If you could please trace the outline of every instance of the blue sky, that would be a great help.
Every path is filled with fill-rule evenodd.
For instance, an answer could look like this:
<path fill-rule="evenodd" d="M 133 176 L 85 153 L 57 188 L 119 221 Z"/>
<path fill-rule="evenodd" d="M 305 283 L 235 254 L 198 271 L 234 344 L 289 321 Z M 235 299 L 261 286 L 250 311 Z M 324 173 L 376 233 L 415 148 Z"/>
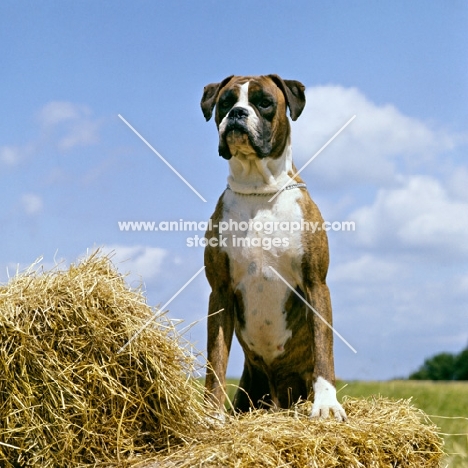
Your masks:
<path fill-rule="evenodd" d="M 143 280 L 149 304 L 164 304 L 203 264 L 203 250 L 186 246 L 187 233 L 119 232 L 118 221 L 207 220 L 226 183 L 227 163 L 217 156 L 217 133 L 213 122 L 205 122 L 199 106 L 203 86 L 232 74 L 276 74 L 301 81 L 307 86 L 307 107 L 293 127 L 293 154 L 298 166 L 306 162 L 354 113 L 357 119 L 302 173 L 326 220 L 355 220 L 356 232 L 329 232 L 331 259 L 329 278 L 336 328 L 359 351 L 356 355 L 337 339 L 335 345 L 337 376 L 350 379 L 381 379 L 407 375 L 429 355 L 444 351 L 459 352 L 468 342 L 468 171 L 466 154 L 468 143 L 468 59 L 466 55 L 468 8 L 466 2 L 231 1 L 164 2 L 124 1 L 41 2 L 5 1 L 0 6 L 1 73 L 0 172 L 3 199 L 0 208 L 0 282 L 41 256 L 46 269 L 62 258 L 66 265 L 97 246 L 113 251 L 120 271 L 129 272 L 132 286 Z M 205 349 L 205 317 L 209 288 L 202 274 L 170 304 L 170 317 L 201 322 L 192 328 L 188 338 Z M 120 113 L 208 200 L 204 204 L 118 119 Z M 238 375 L 242 367 L 241 352 L 235 347 L 228 373 Z"/>

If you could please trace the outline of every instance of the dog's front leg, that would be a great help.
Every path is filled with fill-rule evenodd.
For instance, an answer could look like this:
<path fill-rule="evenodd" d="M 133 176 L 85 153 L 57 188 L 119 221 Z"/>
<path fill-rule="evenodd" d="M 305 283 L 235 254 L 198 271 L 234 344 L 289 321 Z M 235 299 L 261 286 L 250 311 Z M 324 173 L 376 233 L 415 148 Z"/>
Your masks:
<path fill-rule="evenodd" d="M 336 397 L 334 365 L 333 350 L 332 314 L 330 296 L 328 288 L 325 282 L 321 282 L 308 288 L 310 303 L 315 309 L 315 312 L 308 310 L 308 317 L 309 325 L 312 329 L 314 347 L 313 351 L 315 359 L 313 385 L 314 395 L 314 399 L 311 417 L 320 417 L 327 418 L 331 409 L 337 421 L 342 421 L 346 420 L 346 413 Z"/>
<path fill-rule="evenodd" d="M 222 295 L 217 291 L 213 291 L 210 296 L 209 306 L 208 327 L 207 353 L 208 361 L 205 386 L 205 399 L 211 402 L 220 414 L 224 412 L 225 390 L 225 382 L 228 359 L 234 331 L 233 306 L 233 302 L 232 298 L 228 299 L 225 291 Z"/>

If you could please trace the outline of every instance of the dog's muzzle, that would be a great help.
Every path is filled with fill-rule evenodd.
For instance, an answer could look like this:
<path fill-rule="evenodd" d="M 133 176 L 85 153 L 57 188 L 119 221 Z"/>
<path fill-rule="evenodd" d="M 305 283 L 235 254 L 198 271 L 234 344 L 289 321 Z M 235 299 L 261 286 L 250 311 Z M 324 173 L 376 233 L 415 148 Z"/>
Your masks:
<path fill-rule="evenodd" d="M 249 111 L 242 107 L 233 107 L 227 115 L 227 121 L 222 134 L 220 134 L 219 149 L 219 155 L 228 160 L 232 157 L 227 140 L 227 136 L 232 132 L 238 132 L 246 135 L 251 143 L 252 145 L 252 136 L 249 131 L 247 123 L 247 119 L 249 115 Z"/>
<path fill-rule="evenodd" d="M 230 132 L 238 132 L 245 135 L 257 155 L 257 157 L 261 159 L 269 156 L 272 150 L 271 139 L 271 128 L 265 124 L 259 129 L 254 129 L 248 125 L 249 110 L 239 106 L 231 109 L 227 116 L 227 122 L 222 134 L 220 134 L 219 148 L 219 155 L 228 160 L 232 157 L 227 138 Z"/>

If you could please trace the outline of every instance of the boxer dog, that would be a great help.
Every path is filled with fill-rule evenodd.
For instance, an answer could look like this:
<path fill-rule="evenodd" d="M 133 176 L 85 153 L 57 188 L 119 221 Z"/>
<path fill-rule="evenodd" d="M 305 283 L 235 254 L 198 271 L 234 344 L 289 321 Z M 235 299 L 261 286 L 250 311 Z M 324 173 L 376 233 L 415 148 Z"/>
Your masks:
<path fill-rule="evenodd" d="M 324 220 L 293 165 L 288 110 L 293 121 L 299 117 L 305 105 L 304 87 L 299 81 L 285 80 L 276 75 L 262 76 L 231 76 L 218 83 L 209 84 L 204 89 L 201 106 L 205 119 L 209 121 L 215 109 L 215 120 L 219 134 L 219 155 L 229 162 L 228 186 L 219 199 L 206 234 L 205 264 L 207 278 L 212 289 L 209 301 L 207 354 L 208 360 L 205 397 L 222 413 L 225 399 L 225 378 L 229 354 L 234 330 L 246 357 L 243 372 L 233 403 L 234 410 L 245 412 L 250 408 L 273 407 L 286 408 L 300 399 L 314 398 L 310 417 L 328 417 L 330 409 L 338 421 L 346 420 L 346 414 L 336 397 L 333 350 L 332 313 L 326 278 L 329 260 L 326 231 L 306 229 L 312 223 L 320 227 Z M 301 223 L 301 230 L 283 230 L 292 223 Z"/>

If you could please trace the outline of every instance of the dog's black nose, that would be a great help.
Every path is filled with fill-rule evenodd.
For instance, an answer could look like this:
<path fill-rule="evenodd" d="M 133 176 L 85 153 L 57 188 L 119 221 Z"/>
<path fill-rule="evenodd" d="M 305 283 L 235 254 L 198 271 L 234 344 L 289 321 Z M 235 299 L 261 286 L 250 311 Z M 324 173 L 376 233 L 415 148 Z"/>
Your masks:
<path fill-rule="evenodd" d="M 247 109 L 243 107 L 233 107 L 229 113 L 229 118 L 234 119 L 241 119 L 245 117 L 248 117 L 249 113 Z"/>

